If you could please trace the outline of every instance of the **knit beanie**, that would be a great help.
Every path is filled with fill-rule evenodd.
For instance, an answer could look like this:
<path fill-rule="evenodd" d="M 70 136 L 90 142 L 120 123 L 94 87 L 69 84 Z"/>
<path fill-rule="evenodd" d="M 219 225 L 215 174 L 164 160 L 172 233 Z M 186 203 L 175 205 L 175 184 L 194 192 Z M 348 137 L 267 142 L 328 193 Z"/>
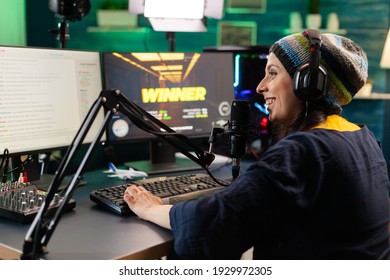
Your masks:
<path fill-rule="evenodd" d="M 360 88 L 365 84 L 368 74 L 368 63 L 366 54 L 363 49 L 351 40 L 345 37 L 333 34 L 326 33 L 321 35 L 321 40 L 322 44 L 320 50 L 321 55 L 320 64 L 327 70 L 327 85 L 325 95 L 325 100 L 337 106 L 348 104 Z M 273 52 L 283 65 L 292 78 L 296 70 L 302 65 L 309 62 L 310 55 L 309 48 L 309 40 L 306 34 L 302 33 L 297 33 L 285 37 L 279 40 L 271 46 L 270 52 Z"/>

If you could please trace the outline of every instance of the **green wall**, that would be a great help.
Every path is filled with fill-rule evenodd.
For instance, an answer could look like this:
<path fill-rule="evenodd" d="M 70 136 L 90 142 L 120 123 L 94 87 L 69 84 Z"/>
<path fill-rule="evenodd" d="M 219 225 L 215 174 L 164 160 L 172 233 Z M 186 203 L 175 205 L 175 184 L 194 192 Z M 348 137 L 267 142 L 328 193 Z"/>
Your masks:
<path fill-rule="evenodd" d="M 322 28 L 325 28 L 327 15 L 332 12 L 338 13 L 341 28 L 347 31 L 346 36 L 360 44 L 367 52 L 369 59 L 369 74 L 374 83 L 373 92 L 387 92 L 386 83 L 386 72 L 378 66 L 389 24 L 389 0 L 348 0 L 344 1 L 334 0 L 322 0 L 320 9 L 322 16 Z M 80 21 L 69 23 L 70 40 L 66 43 L 68 48 L 85 49 L 104 51 L 169 51 L 169 43 L 164 32 L 156 32 L 149 28 L 148 22 L 140 15 L 139 20 L 140 28 L 127 30 L 123 29 L 110 30 L 97 28 L 96 11 L 104 0 L 91 0 L 92 7 L 90 13 Z M 286 34 L 286 30 L 289 26 L 289 13 L 296 11 L 300 12 L 304 20 L 307 13 L 306 0 L 267 0 L 265 13 L 253 14 L 242 14 L 225 12 L 222 21 L 254 22 L 257 26 L 257 45 L 269 45 Z M 218 29 L 217 25 L 218 20 L 208 19 L 208 31 L 203 33 L 176 33 L 175 51 L 202 51 L 204 46 L 217 46 Z M 40 30 L 36 28 L 27 33 L 38 34 L 44 32 L 43 26 Z M 115 0 L 119 2 L 127 2 L 127 0 Z M 42 16 L 47 18 L 47 13 Z M 50 27 L 45 29 L 53 28 L 54 24 Z"/>
<path fill-rule="evenodd" d="M 10 1 L 6 0 L 0 0 L 0 45 L 9 45 L 22 46 L 26 45 L 26 37 L 25 4 L 25 0 L 14 0 Z"/>

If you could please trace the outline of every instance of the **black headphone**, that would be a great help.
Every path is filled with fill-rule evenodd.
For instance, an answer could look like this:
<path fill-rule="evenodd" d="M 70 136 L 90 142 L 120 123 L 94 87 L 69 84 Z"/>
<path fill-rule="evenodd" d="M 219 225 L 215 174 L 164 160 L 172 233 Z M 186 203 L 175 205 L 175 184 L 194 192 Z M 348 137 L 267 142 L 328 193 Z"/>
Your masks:
<path fill-rule="evenodd" d="M 327 77 L 327 73 L 324 67 L 320 63 L 320 59 L 321 55 L 320 51 L 321 43 L 321 33 L 317 30 L 312 29 L 308 29 L 303 32 L 303 34 L 308 36 L 309 41 L 310 45 L 310 54 L 309 63 L 304 64 L 294 73 L 293 82 L 293 88 L 295 93 L 301 100 L 310 102 L 319 100 L 323 98 L 325 94 L 326 89 Z"/>

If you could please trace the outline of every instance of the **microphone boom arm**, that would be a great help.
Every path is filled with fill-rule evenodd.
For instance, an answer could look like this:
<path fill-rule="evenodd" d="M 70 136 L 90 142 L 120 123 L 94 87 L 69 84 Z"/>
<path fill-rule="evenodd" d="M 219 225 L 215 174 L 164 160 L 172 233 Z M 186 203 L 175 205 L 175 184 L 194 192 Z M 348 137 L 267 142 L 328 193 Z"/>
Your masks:
<path fill-rule="evenodd" d="M 194 144 L 184 135 L 177 133 L 172 129 L 129 100 L 118 90 L 103 90 L 98 98 L 91 107 L 88 113 L 71 144 L 68 148 L 60 165 L 49 187 L 45 200 L 40 208 L 25 237 L 21 259 L 38 259 L 47 253 L 46 247 L 54 231 L 60 220 L 66 206 L 73 194 L 80 179 L 85 167 L 93 152 L 100 140 L 109 122 L 114 114 L 120 112 L 127 116 L 135 125 L 144 130 L 153 134 L 167 142 L 177 149 L 208 172 L 208 168 L 214 159 L 214 155 L 204 151 Z M 74 160 L 84 140 L 102 107 L 104 107 L 106 111 L 104 119 L 94 139 L 90 144 L 78 168 L 62 193 L 63 199 L 55 211 L 51 211 L 49 207 L 63 180 L 67 171 Z M 195 156 L 189 152 L 188 148 L 194 149 Z"/>

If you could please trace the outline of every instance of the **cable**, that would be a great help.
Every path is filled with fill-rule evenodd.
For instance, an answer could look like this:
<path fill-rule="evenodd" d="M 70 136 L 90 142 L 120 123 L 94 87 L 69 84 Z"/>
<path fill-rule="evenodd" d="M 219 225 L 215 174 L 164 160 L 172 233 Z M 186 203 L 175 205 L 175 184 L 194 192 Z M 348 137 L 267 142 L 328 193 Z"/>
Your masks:
<path fill-rule="evenodd" d="M 227 183 L 227 184 L 220 181 L 215 177 L 214 176 L 209 169 L 210 168 L 204 168 L 205 170 L 212 179 L 217 183 L 222 186 L 229 186 L 230 184 L 231 183 Z"/>
<path fill-rule="evenodd" d="M 183 153 L 191 159 L 199 164 L 209 175 L 215 182 L 223 186 L 227 186 L 230 185 L 219 181 L 218 179 L 213 176 L 208 167 L 214 158 L 214 155 L 208 154 L 204 151 L 200 151 L 199 147 L 192 143 L 185 135 L 178 133 L 168 126 L 152 116 L 146 111 L 134 103 L 126 99 L 120 99 L 120 111 L 128 117 L 132 123 L 141 129 L 145 131 L 161 138 L 168 142 L 177 148 L 186 146 L 194 149 L 195 156 L 188 152 Z M 213 157 L 210 163 L 204 161 L 211 159 L 206 156 L 209 155 Z M 171 142 L 173 138 L 182 141 L 176 142 Z M 162 129 L 166 131 L 167 132 L 163 132 Z"/>
<path fill-rule="evenodd" d="M 33 159 L 32 155 L 28 155 L 26 159 L 20 163 L 20 165 L 8 171 L 9 161 L 10 157 L 9 154 L 9 150 L 6 148 L 3 153 L 3 156 L 2 161 L 0 165 L 0 171 L 3 167 L 4 162 L 5 163 L 1 181 L 4 183 L 7 181 L 7 175 L 12 173 L 20 169 L 21 170 L 23 171 L 25 166 L 28 162 L 33 161 Z"/>
<path fill-rule="evenodd" d="M 4 169 L 2 177 L 2 183 L 6 183 L 7 179 L 8 170 L 9 160 L 9 151 L 6 147 L 6 149 L 4 149 L 2 161 L 0 167 L 0 169 L 3 168 L 3 163 L 4 165 Z"/>
<path fill-rule="evenodd" d="M 21 162 L 19 166 L 16 167 L 9 171 L 8 170 L 8 174 L 13 172 L 19 169 L 22 171 L 24 171 L 24 170 L 25 165 L 29 162 L 32 162 L 33 160 L 33 156 L 31 155 L 27 155 L 27 158 L 25 160 Z"/>
<path fill-rule="evenodd" d="M 307 100 L 305 103 L 305 113 L 301 124 L 297 131 L 301 131 L 302 130 L 306 119 L 308 114 L 308 110 L 309 104 Z"/>
<path fill-rule="evenodd" d="M 0 166 L 0 171 L 2 169 L 5 159 L 5 158 L 8 154 L 9 152 L 7 148 L 5 150 L 4 148 L 2 159 Z"/>

